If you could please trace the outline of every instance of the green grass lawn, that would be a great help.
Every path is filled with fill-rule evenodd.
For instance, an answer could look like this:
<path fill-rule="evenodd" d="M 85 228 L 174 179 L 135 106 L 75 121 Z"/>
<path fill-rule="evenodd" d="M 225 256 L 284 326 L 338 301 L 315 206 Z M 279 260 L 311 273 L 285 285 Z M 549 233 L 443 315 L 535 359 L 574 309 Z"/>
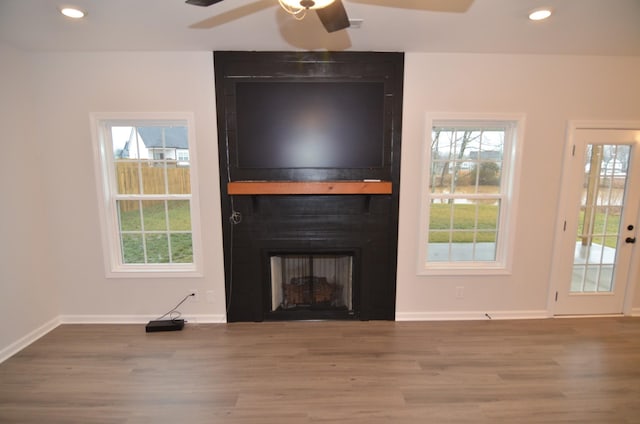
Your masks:
<path fill-rule="evenodd" d="M 495 242 L 497 230 L 499 210 L 499 206 L 495 204 L 484 204 L 480 203 L 472 204 L 443 204 L 435 203 L 430 206 L 429 243 L 448 243 L 451 237 L 453 242 L 460 243 L 485 242 Z M 453 229 L 450 233 L 450 228 Z"/>
<path fill-rule="evenodd" d="M 469 243 L 474 242 L 474 236 L 476 242 L 495 242 L 496 238 L 499 209 L 498 205 L 484 204 L 441 204 L 435 203 L 430 206 L 429 243 L 448 243 L 450 239 L 449 229 L 453 223 L 451 237 L 453 243 Z M 594 236 L 593 243 L 601 244 L 615 249 L 619 233 L 620 217 L 615 209 L 607 215 L 602 211 L 598 211 L 595 216 L 593 232 Z M 578 234 L 582 233 L 584 217 L 584 211 L 580 211 Z M 582 240 L 578 236 L 577 241 Z"/>
<path fill-rule="evenodd" d="M 607 247 L 616 248 L 617 244 L 620 224 L 619 208 L 615 207 L 607 214 L 605 214 L 604 210 L 598 210 L 595 215 L 592 233 L 593 233 L 593 242 L 599 244 L 607 246 Z M 582 209 L 579 214 L 578 222 L 577 241 L 581 240 L 580 233 L 581 235 L 584 227 L 584 217 L 585 213 Z"/>
<path fill-rule="evenodd" d="M 142 201 L 142 217 L 136 201 L 127 201 L 121 202 L 120 218 L 122 232 L 123 262 L 132 264 L 145 263 L 144 248 L 146 243 L 147 259 L 146 263 L 191 263 L 193 259 L 193 253 L 189 201 L 183 200 L 167 201 L 167 209 L 164 201 Z M 145 234 L 143 243 L 142 222 L 146 233 Z"/>

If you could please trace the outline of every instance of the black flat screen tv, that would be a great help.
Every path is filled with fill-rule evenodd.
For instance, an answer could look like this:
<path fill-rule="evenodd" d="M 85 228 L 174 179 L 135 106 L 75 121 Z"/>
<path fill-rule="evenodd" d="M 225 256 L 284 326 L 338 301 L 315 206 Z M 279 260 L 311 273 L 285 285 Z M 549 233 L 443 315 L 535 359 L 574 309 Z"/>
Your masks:
<path fill-rule="evenodd" d="M 269 169 L 342 169 L 382 169 L 390 159 L 385 157 L 390 150 L 387 142 L 385 148 L 385 87 L 383 82 L 287 81 L 261 81 L 239 82 L 235 84 L 236 141 L 232 161 L 238 169 L 262 171 Z"/>

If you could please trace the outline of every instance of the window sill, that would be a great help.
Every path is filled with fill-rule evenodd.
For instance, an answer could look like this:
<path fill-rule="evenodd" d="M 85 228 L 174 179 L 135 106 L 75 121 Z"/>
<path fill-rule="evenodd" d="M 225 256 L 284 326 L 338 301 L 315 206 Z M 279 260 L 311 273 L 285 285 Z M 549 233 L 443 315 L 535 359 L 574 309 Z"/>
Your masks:
<path fill-rule="evenodd" d="M 423 265 L 418 267 L 417 274 L 419 276 L 480 276 L 503 275 L 512 275 L 511 269 L 503 265 L 487 266 L 457 266 L 451 264 L 447 266 L 437 267 L 431 266 L 427 268 Z"/>
<path fill-rule="evenodd" d="M 143 268 L 138 267 L 134 268 L 120 268 L 108 270 L 105 276 L 109 279 L 144 278 L 199 278 L 203 277 L 203 273 L 194 267 L 174 268 Z"/>

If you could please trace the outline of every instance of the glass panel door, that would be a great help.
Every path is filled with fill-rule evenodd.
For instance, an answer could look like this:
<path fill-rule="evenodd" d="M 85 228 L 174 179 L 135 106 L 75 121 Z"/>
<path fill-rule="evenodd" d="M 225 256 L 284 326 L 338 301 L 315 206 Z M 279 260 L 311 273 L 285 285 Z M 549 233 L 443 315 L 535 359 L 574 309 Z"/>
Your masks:
<path fill-rule="evenodd" d="M 627 182 L 631 147 L 627 145 L 598 145 L 588 144 L 586 148 L 586 157 L 582 198 L 578 216 L 578 221 L 571 287 L 570 292 L 575 293 L 612 292 L 614 288 L 614 269 L 617 247 L 621 233 L 621 219 Z"/>
<path fill-rule="evenodd" d="M 640 199 L 640 130 L 589 128 L 572 128 L 565 162 L 559 214 L 560 230 L 557 237 L 552 274 L 553 280 L 557 282 L 555 294 L 554 314 L 563 315 L 619 314 L 623 312 L 626 299 L 630 299 L 636 272 L 631 263 L 640 259 L 640 253 L 634 246 Z"/>

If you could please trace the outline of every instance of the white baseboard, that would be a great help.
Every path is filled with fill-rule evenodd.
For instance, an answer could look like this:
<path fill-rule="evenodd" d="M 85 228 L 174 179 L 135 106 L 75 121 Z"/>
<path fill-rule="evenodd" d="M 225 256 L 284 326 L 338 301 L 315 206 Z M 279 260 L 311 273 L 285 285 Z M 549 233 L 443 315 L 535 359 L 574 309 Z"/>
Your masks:
<path fill-rule="evenodd" d="M 8 346 L 0 351 L 0 363 L 1 363 L 31 344 L 57 327 L 61 324 L 59 317 L 56 317 Z"/>
<path fill-rule="evenodd" d="M 188 322 L 196 324 L 224 323 L 228 322 L 226 321 L 226 315 L 222 314 L 210 314 L 206 315 L 187 315 L 186 318 Z"/>
<path fill-rule="evenodd" d="M 59 321 L 63 324 L 145 324 L 151 320 L 155 320 L 159 316 L 143 315 L 61 315 Z M 205 314 L 201 315 L 183 315 L 179 318 L 186 320 L 189 323 L 199 324 L 206 323 L 226 323 L 226 317 L 222 314 Z"/>
<path fill-rule="evenodd" d="M 544 319 L 552 317 L 548 310 L 535 310 L 533 311 L 454 311 L 432 312 L 396 312 L 396 321 L 448 321 L 465 320 L 514 319 Z"/>
<path fill-rule="evenodd" d="M 633 317 L 640 317 L 640 308 L 632 308 L 631 311 L 630 316 Z"/>

